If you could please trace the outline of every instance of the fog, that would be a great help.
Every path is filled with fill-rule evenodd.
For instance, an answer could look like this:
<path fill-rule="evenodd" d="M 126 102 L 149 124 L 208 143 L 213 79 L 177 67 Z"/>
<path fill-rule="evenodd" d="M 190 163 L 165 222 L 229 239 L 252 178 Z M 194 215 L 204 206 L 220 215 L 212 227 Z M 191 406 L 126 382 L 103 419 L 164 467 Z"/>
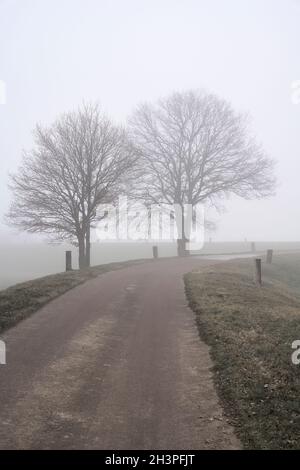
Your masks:
<path fill-rule="evenodd" d="M 300 239 L 300 222 L 298 204 L 300 194 L 299 175 L 300 140 L 299 135 L 300 104 L 292 96 L 292 87 L 300 77 L 299 42 L 300 1 L 292 0 L 229 0 L 225 1 L 207 0 L 84 0 L 0 0 L 0 80 L 6 84 L 6 103 L 0 105 L 0 122 L 1 196 L 0 201 L 2 257 L 1 272 L 2 285 L 63 269 L 63 247 L 53 247 L 50 257 L 41 237 L 17 234 L 6 226 L 2 220 L 8 209 L 11 196 L 7 187 L 8 173 L 16 170 L 21 160 L 22 149 L 30 149 L 33 143 L 32 131 L 36 123 L 49 124 L 62 112 L 74 109 L 84 101 L 99 102 L 104 110 L 118 122 L 124 123 L 136 105 L 142 101 L 154 101 L 174 91 L 204 88 L 231 102 L 236 110 L 249 113 L 252 118 L 252 130 L 269 155 L 277 161 L 276 172 L 278 183 L 276 196 L 265 200 L 249 201 L 235 197 L 224 202 L 225 212 L 209 214 L 217 224 L 216 231 L 205 236 L 217 241 L 296 241 Z M 149 247 L 133 249 L 127 245 L 110 251 L 102 247 L 91 263 L 98 263 L 149 255 Z M 19 244 L 25 250 L 34 243 L 45 248 L 32 250 L 31 258 L 40 260 L 29 269 L 20 252 L 16 260 L 12 245 Z M 14 258 L 12 273 L 7 274 L 10 258 Z M 47 265 L 40 259 L 45 257 Z"/>

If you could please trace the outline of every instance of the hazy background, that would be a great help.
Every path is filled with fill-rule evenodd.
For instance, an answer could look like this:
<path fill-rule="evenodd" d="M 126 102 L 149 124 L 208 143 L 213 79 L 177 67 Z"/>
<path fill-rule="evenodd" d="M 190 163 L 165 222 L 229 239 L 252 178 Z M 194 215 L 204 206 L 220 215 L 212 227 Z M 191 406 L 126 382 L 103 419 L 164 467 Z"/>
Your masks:
<path fill-rule="evenodd" d="M 251 112 L 253 130 L 269 154 L 278 161 L 276 169 L 279 185 L 276 197 L 262 201 L 246 201 L 235 198 L 226 202 L 226 213 L 213 215 L 218 225 L 216 233 L 210 234 L 214 241 L 269 240 L 289 241 L 300 240 L 300 223 L 298 203 L 300 194 L 299 174 L 300 170 L 300 106 L 291 102 L 291 83 L 300 79 L 300 27 L 300 2 L 295 0 L 44 0 L 0 0 L 0 80 L 5 81 L 7 89 L 7 103 L 0 106 L 0 276 L 3 285 L 13 282 L 12 277 L 24 279 L 23 270 L 29 276 L 60 269 L 61 255 L 63 247 L 51 249 L 51 270 L 44 261 L 46 254 L 44 244 L 40 244 L 32 259 L 39 258 L 41 272 L 28 266 L 28 260 L 16 261 L 8 276 L 8 261 L 11 244 L 17 243 L 28 249 L 36 239 L 22 235 L 16 236 L 1 221 L 8 207 L 10 197 L 7 187 L 7 172 L 16 170 L 21 158 L 22 148 L 30 148 L 32 144 L 31 132 L 37 122 L 50 124 L 61 112 L 73 109 L 85 100 L 99 101 L 106 112 L 119 122 L 125 122 L 126 117 L 137 103 L 144 100 L 154 100 L 173 91 L 203 87 L 229 100 L 237 110 Z M 141 256 L 141 246 L 133 254 L 128 246 L 117 256 L 124 257 Z M 107 261 L 107 250 L 103 249 L 94 262 Z M 117 251 L 113 249 L 109 254 L 116 256 Z"/>

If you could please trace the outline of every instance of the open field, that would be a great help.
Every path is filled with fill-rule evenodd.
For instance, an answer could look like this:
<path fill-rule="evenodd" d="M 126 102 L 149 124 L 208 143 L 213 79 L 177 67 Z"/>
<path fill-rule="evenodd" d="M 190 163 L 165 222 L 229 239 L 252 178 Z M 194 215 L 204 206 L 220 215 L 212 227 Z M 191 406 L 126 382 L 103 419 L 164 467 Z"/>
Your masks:
<path fill-rule="evenodd" d="M 65 250 L 72 250 L 72 260 L 74 269 L 78 269 L 77 249 L 67 244 L 55 245 L 44 243 L 2 243 L 0 246 L 0 257 L 1 261 L 0 272 L 0 290 L 18 283 L 29 281 L 42 277 L 63 272 L 65 269 Z M 92 267 L 111 263 L 129 261 L 127 260 L 150 258 L 152 257 L 152 248 L 150 245 L 134 244 L 119 244 L 98 243 L 92 245 L 91 256 Z M 169 256 L 169 251 L 167 247 L 165 251 L 165 256 Z M 170 255 L 175 255 L 172 251 Z"/>
<path fill-rule="evenodd" d="M 0 243 L 0 290 L 18 283 L 35 279 L 40 277 L 62 272 L 65 268 L 65 250 L 73 250 L 73 267 L 77 270 L 77 250 L 73 247 L 66 245 L 50 245 L 46 243 L 6 243 Z M 91 262 L 93 266 L 136 259 L 152 258 L 152 244 L 148 243 L 93 243 L 91 253 Z M 251 242 L 206 242 L 199 254 L 202 255 L 212 254 L 249 252 L 251 248 Z M 276 250 L 300 250 L 300 242 L 257 242 L 256 247 L 258 251 L 264 251 L 268 248 L 273 248 Z M 162 243 L 158 245 L 159 256 L 164 257 L 171 257 L 176 255 L 176 243 Z"/>
<path fill-rule="evenodd" d="M 190 273 L 185 276 L 186 290 L 190 305 L 195 312 L 200 335 L 209 345 L 214 363 L 215 382 L 227 413 L 236 427 L 237 433 L 246 448 L 283 449 L 300 448 L 300 366 L 294 365 L 291 360 L 293 350 L 291 346 L 294 340 L 300 339 L 300 254 L 291 254 L 275 256 L 272 265 L 263 264 L 263 288 L 255 287 L 252 280 L 253 261 L 248 259 L 232 261 L 207 267 L 200 272 Z"/>

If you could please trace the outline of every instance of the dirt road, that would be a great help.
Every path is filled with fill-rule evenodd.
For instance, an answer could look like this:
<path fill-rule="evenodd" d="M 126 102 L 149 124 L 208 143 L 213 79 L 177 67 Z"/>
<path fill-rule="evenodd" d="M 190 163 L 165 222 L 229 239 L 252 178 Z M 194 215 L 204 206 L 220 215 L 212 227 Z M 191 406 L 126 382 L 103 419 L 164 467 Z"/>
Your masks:
<path fill-rule="evenodd" d="M 2 336 L 7 346 L 7 365 L 0 366 L 0 448 L 25 449 L 206 449 L 230 449 L 241 447 L 220 407 L 212 381 L 211 362 L 208 349 L 199 339 L 193 315 L 186 303 L 182 275 L 190 270 L 213 261 L 195 259 L 163 259 L 107 273 L 76 288 L 55 300 Z"/>

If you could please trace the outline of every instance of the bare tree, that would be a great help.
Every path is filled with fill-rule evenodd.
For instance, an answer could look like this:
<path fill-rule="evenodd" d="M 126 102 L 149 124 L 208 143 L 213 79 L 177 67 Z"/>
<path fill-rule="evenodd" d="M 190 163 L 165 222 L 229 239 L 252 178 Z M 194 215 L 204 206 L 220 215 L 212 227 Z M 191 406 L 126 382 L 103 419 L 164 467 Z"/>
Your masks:
<path fill-rule="evenodd" d="M 44 128 L 38 125 L 35 131 L 35 147 L 29 153 L 24 153 L 23 162 L 17 173 L 11 176 L 10 186 L 13 193 L 13 201 L 7 218 L 10 224 L 28 232 L 35 233 L 40 232 L 49 234 L 53 238 L 60 241 L 67 240 L 79 247 L 79 264 L 80 268 L 90 265 L 90 231 L 92 226 L 98 222 L 97 207 L 103 203 L 112 203 L 117 195 L 121 192 L 133 167 L 134 155 L 123 128 L 115 126 L 106 116 L 101 114 L 97 105 L 84 105 L 80 110 L 62 115 L 50 128 Z"/>
<path fill-rule="evenodd" d="M 139 156 L 139 177 L 136 181 L 135 194 L 150 204 L 179 204 L 183 211 L 184 204 L 209 203 L 216 206 L 222 197 L 233 194 L 246 198 L 261 198 L 273 194 L 275 182 L 273 171 L 274 162 L 266 156 L 262 148 L 249 133 L 247 119 L 233 110 L 230 104 L 214 95 L 195 91 L 189 91 L 182 93 L 175 93 L 153 105 L 144 103 L 138 107 L 129 121 L 130 134 Z M 185 240 L 184 236 L 178 243 L 178 254 L 185 254 Z M 184 218 L 180 223 L 184 224 Z"/>

